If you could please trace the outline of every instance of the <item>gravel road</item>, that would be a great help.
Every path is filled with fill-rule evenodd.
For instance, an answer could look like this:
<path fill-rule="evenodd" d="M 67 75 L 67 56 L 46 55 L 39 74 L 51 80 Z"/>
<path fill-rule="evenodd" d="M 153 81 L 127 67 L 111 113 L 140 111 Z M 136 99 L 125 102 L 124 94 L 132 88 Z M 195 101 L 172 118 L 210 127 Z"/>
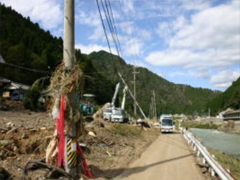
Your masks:
<path fill-rule="evenodd" d="M 188 146 L 185 142 L 181 134 L 173 133 L 175 134 L 163 134 L 158 137 L 146 150 L 141 156 L 140 158 L 135 161 L 116 179 L 127 180 L 205 180 L 204 176 L 200 173 L 200 168 L 197 167 L 195 158 L 194 157 Z"/>

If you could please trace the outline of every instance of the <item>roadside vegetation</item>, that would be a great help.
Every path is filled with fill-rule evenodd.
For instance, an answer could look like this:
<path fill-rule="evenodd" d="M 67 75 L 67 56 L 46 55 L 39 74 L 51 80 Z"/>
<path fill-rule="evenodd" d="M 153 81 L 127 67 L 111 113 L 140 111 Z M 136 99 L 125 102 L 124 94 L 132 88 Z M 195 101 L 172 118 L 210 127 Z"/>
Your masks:
<path fill-rule="evenodd" d="M 111 129 L 114 133 L 124 136 L 131 137 L 143 138 L 143 136 L 142 129 L 140 129 L 139 127 L 131 126 L 127 125 L 129 124 L 122 124 L 116 123 L 118 124 L 114 124 Z"/>
<path fill-rule="evenodd" d="M 237 158 L 231 155 L 229 155 L 225 153 L 215 150 L 214 150 L 210 148 L 208 148 L 208 151 L 215 156 L 217 160 L 225 169 L 229 169 L 231 174 L 236 179 L 240 180 L 240 160 Z"/>
<path fill-rule="evenodd" d="M 180 125 L 183 127 L 187 129 L 192 128 L 207 129 L 218 129 L 219 125 L 217 125 L 212 123 L 208 123 L 192 122 L 184 122 Z"/>

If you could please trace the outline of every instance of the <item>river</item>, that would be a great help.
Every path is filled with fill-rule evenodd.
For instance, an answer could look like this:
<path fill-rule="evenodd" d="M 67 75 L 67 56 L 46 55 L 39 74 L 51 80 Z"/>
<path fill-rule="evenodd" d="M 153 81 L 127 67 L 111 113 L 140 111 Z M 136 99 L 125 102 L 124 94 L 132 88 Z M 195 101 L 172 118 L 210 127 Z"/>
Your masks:
<path fill-rule="evenodd" d="M 211 148 L 215 150 L 221 151 L 226 153 L 227 154 L 228 154 L 236 156 L 240 159 L 240 135 L 236 134 L 232 134 L 223 132 L 217 130 L 207 129 L 203 129 L 191 128 L 190 131 L 196 136 L 201 139 L 204 146 Z"/>

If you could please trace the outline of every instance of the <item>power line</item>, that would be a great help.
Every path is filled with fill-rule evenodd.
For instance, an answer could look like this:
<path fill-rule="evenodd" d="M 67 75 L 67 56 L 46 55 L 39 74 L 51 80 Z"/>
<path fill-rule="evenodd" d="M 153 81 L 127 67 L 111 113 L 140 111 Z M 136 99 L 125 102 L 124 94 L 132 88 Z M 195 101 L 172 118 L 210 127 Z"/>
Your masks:
<path fill-rule="evenodd" d="M 106 30 L 103 19 L 100 8 L 98 0 L 96 0 L 99 13 L 102 25 L 103 29 L 104 29 L 104 33 L 107 41 L 110 53 L 112 54 L 112 53 L 109 41 Z M 112 58 L 113 60 L 113 55 Z"/>
<path fill-rule="evenodd" d="M 1 64 L 2 64 L 14 67 L 21 69 L 27 70 L 30 71 L 37 73 L 47 74 L 51 74 L 53 72 L 49 71 L 46 71 L 34 69 L 32 69 L 20 66 L 9 63 L 3 62 L 5 63 L 0 63 Z"/>
<path fill-rule="evenodd" d="M 121 56 L 121 47 L 118 36 L 117 28 L 116 27 L 114 18 L 112 9 L 111 5 L 110 0 L 107 0 L 110 11 L 111 15 L 110 13 L 111 16 L 110 16 L 112 19 L 113 30 L 114 30 L 117 41 L 118 46 L 120 53 Z"/>
<path fill-rule="evenodd" d="M 113 41 L 114 44 L 116 48 L 116 50 L 118 54 L 119 57 L 120 55 L 117 43 L 116 42 L 115 36 L 114 35 L 114 31 L 112 23 L 110 14 L 108 6 L 106 2 L 106 0 L 105 1 L 105 7 L 103 1 L 104 0 L 101 0 L 102 8 L 104 12 L 106 20 L 107 20 L 108 25 Z"/>

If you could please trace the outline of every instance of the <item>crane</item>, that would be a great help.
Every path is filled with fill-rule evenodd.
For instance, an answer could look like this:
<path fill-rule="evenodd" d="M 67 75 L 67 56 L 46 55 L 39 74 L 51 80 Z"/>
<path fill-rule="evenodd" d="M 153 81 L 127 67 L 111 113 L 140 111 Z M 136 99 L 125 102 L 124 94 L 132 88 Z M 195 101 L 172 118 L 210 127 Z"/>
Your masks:
<path fill-rule="evenodd" d="M 118 92 L 119 91 L 120 83 L 117 83 L 116 88 L 115 86 L 115 90 L 112 100 L 111 107 L 114 108 L 115 107 L 115 103 Z"/>
<path fill-rule="evenodd" d="M 125 107 L 126 95 L 127 90 L 128 92 L 128 88 L 126 85 L 123 90 L 123 98 L 122 100 L 121 109 L 123 109 L 124 111 Z"/>

